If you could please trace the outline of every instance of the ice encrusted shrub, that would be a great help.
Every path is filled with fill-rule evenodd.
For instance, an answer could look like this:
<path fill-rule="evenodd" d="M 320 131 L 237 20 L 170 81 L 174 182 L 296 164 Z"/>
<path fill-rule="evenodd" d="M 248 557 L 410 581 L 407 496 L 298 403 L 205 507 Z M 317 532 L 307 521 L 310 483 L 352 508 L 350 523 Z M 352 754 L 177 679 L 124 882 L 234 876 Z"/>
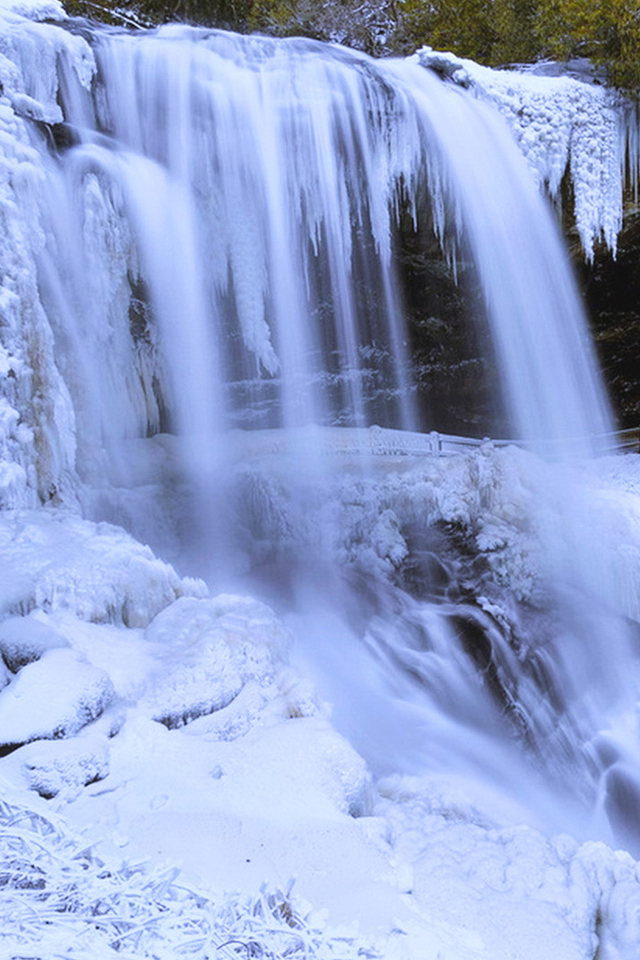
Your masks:
<path fill-rule="evenodd" d="M 54 817 L 46 817 L 30 807 L 1 800 L 0 813 L 0 960 L 37 955 L 38 960 L 55 960 L 63 956 L 72 960 L 105 960 L 110 957 L 174 960 L 185 955 L 198 960 L 241 958 L 327 960 L 381 957 L 374 946 L 349 934 L 328 930 L 292 897 L 292 883 L 284 890 L 260 889 L 253 897 L 230 893 L 214 898 L 181 885 L 176 869 L 151 870 L 142 865 L 108 865 L 93 854 Z"/>

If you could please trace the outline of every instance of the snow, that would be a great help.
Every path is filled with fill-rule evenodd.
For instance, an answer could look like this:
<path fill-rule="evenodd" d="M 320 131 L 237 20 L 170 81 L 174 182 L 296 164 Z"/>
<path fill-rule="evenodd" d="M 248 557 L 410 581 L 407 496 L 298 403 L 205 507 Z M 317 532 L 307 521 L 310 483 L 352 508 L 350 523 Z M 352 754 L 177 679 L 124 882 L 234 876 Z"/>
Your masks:
<path fill-rule="evenodd" d="M 107 674 L 84 661 L 70 650 L 49 650 L 37 661 L 24 666 L 13 681 L 0 694 L 0 740 L 3 746 L 23 744 L 34 740 L 70 737 L 100 715 L 114 696 L 113 686 Z"/>
<path fill-rule="evenodd" d="M 439 53 L 426 46 L 415 55 L 419 62 L 471 91 L 480 99 L 493 105 L 505 118 L 539 186 L 547 189 L 554 200 L 560 203 L 560 189 L 564 175 L 569 173 L 574 191 L 574 214 L 579 235 L 587 259 L 593 259 L 594 245 L 601 240 L 615 254 L 618 234 L 622 224 L 623 187 L 627 155 L 634 142 L 632 105 L 612 89 L 566 76 L 543 76 L 522 69 L 494 70 L 448 53 Z M 638 158 L 630 154 L 631 176 L 637 166 Z"/>
<path fill-rule="evenodd" d="M 594 960 L 637 960 L 640 937 L 640 869 L 630 854 L 596 842 L 561 836 L 523 824 L 538 796 L 510 805 L 470 777 L 389 777 L 377 782 L 293 656 L 303 641 L 333 643 L 336 621 L 327 616 L 309 638 L 304 618 L 283 615 L 258 599 L 227 593 L 211 597 L 203 582 L 185 577 L 120 528 L 79 517 L 76 423 L 69 392 L 53 359 L 53 333 L 41 302 L 36 261 L 45 239 L 38 201 L 47 172 L 29 142 L 27 118 L 54 123 L 59 116 L 55 63 L 61 56 L 87 87 L 95 66 L 86 41 L 37 20 L 64 18 L 60 4 L 2 0 L 0 50 L 0 225 L 6 241 L 0 245 L 0 506 L 0 742 L 15 749 L 0 760 L 0 957 L 109 957 L 116 947 L 124 957 L 242 956 L 409 960 Z M 577 593 L 589 582 L 602 606 L 640 620 L 640 457 L 628 456 L 562 469 L 521 450 L 485 445 L 451 459 L 430 456 L 430 440 L 378 431 L 340 437 L 341 477 L 292 488 L 290 462 L 275 436 L 264 438 L 236 477 L 240 504 L 235 521 L 261 538 L 268 561 L 271 537 L 278 540 L 282 562 L 332 564 L 372 577 L 382 600 L 410 555 L 412 524 L 455 532 L 486 572 L 478 617 L 509 622 L 506 594 L 533 610 L 543 606 L 554 591 L 553 572 L 572 570 Z M 569 162 L 576 189 L 578 222 L 587 253 L 600 235 L 613 247 L 619 217 L 620 121 L 618 107 L 605 91 L 577 82 L 495 73 L 443 56 L 421 58 L 500 107 L 511 124 L 539 183 L 556 192 Z M 130 504 L 155 477 L 158 460 L 171 475 L 171 441 L 132 441 L 140 479 L 121 495 Z M 241 293 L 243 330 L 267 368 L 274 366 L 259 307 L 262 277 Z M 243 225 L 229 240 L 235 258 L 253 257 Z M 116 216 L 92 182 L 93 214 L 98 220 Z M 589 121 L 600 131 L 598 151 L 589 153 L 581 124 Z M 372 736 L 384 741 L 388 716 L 373 709 Z M 371 471 L 351 470 L 363 443 L 368 446 Z M 345 648 L 340 655 L 353 682 L 363 680 Z M 113 271 L 127 272 L 126 250 L 116 249 Z M 614 726 L 597 741 L 619 750 Z M 324 606 L 331 607 L 330 583 L 319 579 Z M 408 622 L 395 610 L 399 632 Z"/>
<path fill-rule="evenodd" d="M 117 528 L 87 523 L 59 510 L 6 514 L 16 536 L 15 580 L 29 582 L 30 614 L 9 616 L 0 626 L 3 648 L 17 674 L 0 694 L 0 730 L 14 742 L 53 734 L 63 718 L 67 740 L 35 740 L 0 760 L 0 778 L 22 805 L 18 823 L 44 812 L 57 823 L 49 839 L 74 851 L 92 849 L 77 905 L 49 929 L 41 925 L 50 915 L 37 899 L 42 869 L 52 899 L 58 882 L 45 852 L 29 859 L 32 881 L 16 863 L 14 826 L 0 831 L 0 847 L 14 879 L 0 886 L 0 904 L 14 903 L 11 922 L 5 921 L 7 957 L 35 942 L 55 952 L 84 949 L 99 957 L 105 930 L 115 937 L 111 916 L 90 933 L 79 917 L 96 902 L 127 902 L 135 874 L 139 907 L 158 917 L 146 926 L 157 956 L 172 955 L 175 932 L 191 909 L 221 910 L 220 943 L 244 929 L 238 917 L 253 916 L 244 906 L 296 882 L 287 901 L 302 918 L 320 956 L 332 957 L 331 937 L 347 936 L 340 949 L 397 960 L 542 960 L 552 955 L 568 960 L 592 960 L 596 946 L 608 960 L 636 960 L 640 917 L 640 873 L 631 856 L 598 843 L 551 837 L 518 822 L 517 816 L 466 779 L 392 777 L 376 783 L 353 747 L 333 729 L 327 709 L 288 662 L 292 633 L 265 603 L 239 596 L 176 596 L 171 589 L 159 592 L 164 606 L 151 617 L 146 600 L 130 626 L 120 607 L 100 599 L 110 579 L 126 594 L 147 592 L 134 560 L 141 560 L 152 589 L 157 577 L 179 592 L 181 581 L 146 550 Z M 540 464 L 538 488 L 531 454 L 486 445 L 464 457 L 388 463 L 365 497 L 362 478 L 348 480 L 330 509 L 350 516 L 350 528 L 339 522 L 340 536 L 351 540 L 352 562 L 362 563 L 362 552 L 373 549 L 389 573 L 400 528 L 411 514 L 444 518 L 482 532 L 500 527 L 482 547 L 488 555 L 503 552 L 502 575 L 522 584 L 536 577 L 514 550 L 537 508 L 543 518 L 542 492 L 554 467 Z M 576 468 L 591 496 L 609 495 L 611 516 L 630 517 L 640 457 L 624 457 Z M 59 604 L 37 586 L 46 570 L 50 581 L 62 582 L 71 568 L 77 580 Z M 204 715 L 171 729 L 151 717 L 165 712 L 168 702 L 180 717 L 195 703 Z M 183 878 L 166 880 L 166 909 L 153 907 L 162 864 L 179 865 Z M 130 956 L 147 956 L 148 941 L 130 939 Z M 20 693 L 37 705 L 9 718 Z M 277 951 L 278 927 L 268 920 L 269 949 Z M 74 556 L 90 556 L 81 584 Z M 384 517 L 376 547 L 368 526 Z M 146 867 L 120 866 L 124 855 L 130 864 L 148 860 Z M 99 596 L 89 608 L 84 597 L 94 589 Z M 37 794 L 54 799 L 38 808 Z M 21 843 L 29 844 L 29 831 L 21 827 Z M 361 507 L 352 515 L 358 484 Z M 193 940 L 193 956 L 206 949 Z M 38 913 L 16 905 L 33 903 Z M 111 702 L 101 718 L 88 722 Z"/>
<path fill-rule="evenodd" d="M 146 870 L 138 865 L 106 864 L 79 843 L 50 811 L 3 800 L 0 821 L 0 916 L 3 932 L 0 954 L 5 959 L 35 948 L 44 960 L 62 955 L 80 960 L 88 955 L 101 960 L 117 952 L 126 957 L 153 957 L 157 960 L 170 960 L 184 953 L 203 960 L 212 954 L 230 959 L 238 955 L 236 948 L 270 957 L 279 955 L 316 960 L 353 960 L 357 957 L 379 957 L 380 953 L 352 932 L 327 929 L 326 921 L 311 912 L 292 895 L 290 887 L 268 889 L 264 886 L 252 896 L 204 895 L 184 886 L 173 869 Z"/>
<path fill-rule="evenodd" d="M 149 548 L 135 541 L 121 529 L 104 523 L 96 524 L 84 520 L 66 510 L 49 509 L 42 511 L 13 511 L 0 515 L 0 562 L 6 573 L 0 587 L 0 611 L 6 615 L 18 613 L 27 614 L 34 608 L 53 613 L 69 610 L 80 619 L 98 623 L 122 623 L 132 627 L 144 627 L 166 606 L 181 596 L 204 596 L 206 588 L 202 581 L 179 577 L 169 565 L 157 559 Z"/>

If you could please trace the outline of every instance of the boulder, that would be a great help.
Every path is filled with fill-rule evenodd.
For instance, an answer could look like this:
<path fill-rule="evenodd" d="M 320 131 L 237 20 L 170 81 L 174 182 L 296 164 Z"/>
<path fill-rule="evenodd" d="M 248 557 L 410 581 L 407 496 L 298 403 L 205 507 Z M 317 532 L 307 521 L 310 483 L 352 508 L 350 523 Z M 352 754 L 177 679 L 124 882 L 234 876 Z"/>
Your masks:
<path fill-rule="evenodd" d="M 59 739 L 72 736 L 102 713 L 114 696 L 113 684 L 107 673 L 93 666 L 72 650 L 63 648 L 46 651 L 39 660 L 25 665 L 13 680 L 0 694 L 0 748 L 6 753 L 8 748 L 39 739 Z"/>
<path fill-rule="evenodd" d="M 210 714 L 229 705 L 249 680 L 265 688 L 274 681 L 276 665 L 284 662 L 289 641 L 289 634 L 270 608 L 258 601 L 230 596 L 222 596 L 212 600 L 181 598 L 157 616 L 146 631 L 147 638 L 154 646 L 154 655 L 158 664 L 142 702 L 145 712 L 171 729 L 183 726 L 199 717 Z"/>
<path fill-rule="evenodd" d="M 30 615 L 9 617 L 0 624 L 0 653 L 9 670 L 15 673 L 27 664 L 37 660 L 46 652 L 53 649 L 68 646 L 67 640 L 51 627 Z"/>
<path fill-rule="evenodd" d="M 21 777 L 28 787 L 47 799 L 57 796 L 61 791 L 76 794 L 86 785 L 105 778 L 109 772 L 109 756 L 108 741 L 104 738 L 81 736 L 70 740 L 52 741 L 39 741 L 27 744 L 14 753 L 8 761 L 12 766 L 17 765 Z"/>

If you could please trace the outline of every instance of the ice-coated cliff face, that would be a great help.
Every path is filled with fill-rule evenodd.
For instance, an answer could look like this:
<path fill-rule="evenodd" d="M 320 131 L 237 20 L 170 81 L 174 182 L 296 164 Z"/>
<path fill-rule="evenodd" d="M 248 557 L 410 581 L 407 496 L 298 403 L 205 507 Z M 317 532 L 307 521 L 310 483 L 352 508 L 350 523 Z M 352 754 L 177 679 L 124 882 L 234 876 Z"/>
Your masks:
<path fill-rule="evenodd" d="M 94 62 L 87 43 L 54 25 L 33 22 L 44 18 L 63 19 L 66 15 L 58 3 L 1 5 L 2 32 L 0 38 L 0 219 L 2 230 L 0 261 L 0 507 L 31 506 L 65 495 L 72 496 L 75 465 L 75 418 L 71 399 L 55 362 L 53 332 L 40 298 L 37 258 L 45 245 L 42 212 L 49 187 L 42 156 L 34 147 L 30 131 L 35 123 L 58 123 L 62 116 L 56 99 L 59 87 L 59 68 L 63 63 L 76 72 L 82 84 L 90 85 Z"/>
<path fill-rule="evenodd" d="M 569 177 L 574 193 L 574 216 L 586 258 L 592 259 L 595 243 L 601 240 L 615 253 L 623 212 L 623 188 L 626 180 L 635 188 L 638 176 L 638 116 L 634 104 L 610 88 L 568 76 L 549 76 L 539 69 L 492 70 L 451 54 L 436 52 L 427 46 L 414 55 L 419 61 L 498 109 L 507 122 L 540 188 L 546 188 L 554 201 L 559 202 L 563 177 Z"/>

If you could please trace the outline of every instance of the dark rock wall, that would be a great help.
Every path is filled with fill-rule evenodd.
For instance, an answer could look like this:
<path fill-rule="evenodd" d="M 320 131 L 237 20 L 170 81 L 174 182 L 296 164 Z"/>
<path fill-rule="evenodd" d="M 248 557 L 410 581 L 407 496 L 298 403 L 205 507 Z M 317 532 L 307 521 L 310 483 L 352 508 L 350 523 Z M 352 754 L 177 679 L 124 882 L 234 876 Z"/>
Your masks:
<path fill-rule="evenodd" d="M 440 245 L 430 229 L 414 230 L 409 218 L 402 217 L 397 242 L 405 307 L 409 324 L 409 347 L 423 428 L 476 437 L 509 437 L 512 431 L 503 412 L 495 406 L 495 370 L 490 341 L 482 322 L 483 310 L 482 298 L 472 265 L 461 251 L 455 273 L 442 256 Z M 640 427 L 640 205 L 629 201 L 615 257 L 602 246 L 596 250 L 593 264 L 587 263 L 570 216 L 564 216 L 562 225 L 591 326 L 596 348 L 620 429 Z"/>
<path fill-rule="evenodd" d="M 439 241 L 431 229 L 415 230 L 409 217 L 403 216 L 397 239 L 398 260 L 409 331 L 409 350 L 412 366 L 412 380 L 416 388 L 421 427 L 441 432 L 481 438 L 487 436 L 500 437 L 508 435 L 508 426 L 495 405 L 495 387 L 491 343 L 483 322 L 484 310 L 480 288 L 473 266 L 463 250 L 458 251 L 455 270 L 443 257 Z"/>
<path fill-rule="evenodd" d="M 597 250 L 593 265 L 586 264 L 576 249 L 572 246 L 579 279 L 584 296 L 606 381 L 608 385 L 620 427 L 629 428 L 640 426 L 640 209 L 636 203 L 628 202 L 623 229 L 620 235 L 616 257 L 603 250 Z"/>

